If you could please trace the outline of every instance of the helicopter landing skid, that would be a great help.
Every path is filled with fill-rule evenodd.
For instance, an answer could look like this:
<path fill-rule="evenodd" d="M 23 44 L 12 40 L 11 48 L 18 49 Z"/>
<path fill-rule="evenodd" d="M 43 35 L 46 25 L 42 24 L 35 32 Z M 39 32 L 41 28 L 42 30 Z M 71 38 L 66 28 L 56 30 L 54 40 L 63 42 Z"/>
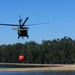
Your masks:
<path fill-rule="evenodd" d="M 20 37 L 21 36 L 18 36 L 18 40 Z M 23 36 L 22 39 L 24 39 Z"/>
<path fill-rule="evenodd" d="M 21 36 L 18 36 L 18 40 L 20 37 Z M 28 38 L 29 38 L 28 34 L 27 37 Z M 23 36 L 22 39 L 24 39 Z"/>

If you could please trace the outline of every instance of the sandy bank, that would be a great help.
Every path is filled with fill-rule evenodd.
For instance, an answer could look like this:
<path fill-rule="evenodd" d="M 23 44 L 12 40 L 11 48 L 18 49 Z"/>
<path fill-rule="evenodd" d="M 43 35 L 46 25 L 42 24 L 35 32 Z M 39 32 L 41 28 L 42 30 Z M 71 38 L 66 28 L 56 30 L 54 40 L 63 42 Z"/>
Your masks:
<path fill-rule="evenodd" d="M 0 72 L 3 72 L 1 71 L 6 72 L 20 72 L 33 71 L 75 71 L 75 64 L 71 65 L 72 64 L 67 65 L 61 64 L 18 64 L 14 63 L 17 65 L 28 65 L 41 66 L 46 66 L 44 67 L 29 68 L 0 68 Z M 8 64 L 8 63 L 7 62 L 7 64 Z M 11 63 L 11 65 L 12 65 L 12 64 Z"/>

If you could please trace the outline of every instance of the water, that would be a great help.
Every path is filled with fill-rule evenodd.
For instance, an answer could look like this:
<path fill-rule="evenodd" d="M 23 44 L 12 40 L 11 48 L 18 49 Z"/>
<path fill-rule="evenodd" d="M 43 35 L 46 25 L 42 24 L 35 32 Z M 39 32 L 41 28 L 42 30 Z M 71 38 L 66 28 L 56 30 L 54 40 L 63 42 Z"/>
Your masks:
<path fill-rule="evenodd" d="M 32 67 L 34 66 L 30 66 L 18 65 L 8 65 L 4 64 L 6 65 L 0 65 L 0 68 L 25 68 Z"/>
<path fill-rule="evenodd" d="M 50 71 L 48 72 L 0 72 L 0 75 L 75 75 L 75 71 L 68 71 L 60 72 Z M 25 66 L 13 65 L 0 65 L 0 68 L 16 68 L 14 67 L 19 68 L 23 68 L 34 67 L 32 66 Z"/>
<path fill-rule="evenodd" d="M 44 66 L 38 66 L 30 65 L 32 66 L 26 65 L 14 65 L 6 64 L 8 65 L 4 64 L 0 64 L 0 68 L 31 68 L 40 67 L 44 67 Z M 46 66 L 45 67 L 49 67 L 50 66 Z"/>
<path fill-rule="evenodd" d="M 0 72 L 0 75 L 75 75 L 75 72 L 74 71 L 68 72 L 70 71 L 64 72 L 53 72 L 49 71 L 51 72 Z"/>

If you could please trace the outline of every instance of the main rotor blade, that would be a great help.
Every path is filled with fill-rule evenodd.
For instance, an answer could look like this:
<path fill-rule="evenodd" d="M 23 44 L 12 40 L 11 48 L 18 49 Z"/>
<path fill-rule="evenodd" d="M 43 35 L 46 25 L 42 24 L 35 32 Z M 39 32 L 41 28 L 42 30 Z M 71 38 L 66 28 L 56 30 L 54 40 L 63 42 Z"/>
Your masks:
<path fill-rule="evenodd" d="M 0 24 L 0 25 L 9 26 L 18 26 L 20 25 L 14 24 Z"/>
<path fill-rule="evenodd" d="M 28 19 L 30 17 L 27 17 L 24 22 L 22 26 L 24 26 L 24 25 Z"/>
<path fill-rule="evenodd" d="M 49 22 L 45 22 L 47 23 L 42 23 L 32 24 L 24 25 L 27 26 L 38 25 L 49 24 Z"/>
<path fill-rule="evenodd" d="M 12 30 L 22 30 L 20 31 L 24 30 L 28 30 L 29 29 L 25 29 L 17 28 L 12 28 Z"/>

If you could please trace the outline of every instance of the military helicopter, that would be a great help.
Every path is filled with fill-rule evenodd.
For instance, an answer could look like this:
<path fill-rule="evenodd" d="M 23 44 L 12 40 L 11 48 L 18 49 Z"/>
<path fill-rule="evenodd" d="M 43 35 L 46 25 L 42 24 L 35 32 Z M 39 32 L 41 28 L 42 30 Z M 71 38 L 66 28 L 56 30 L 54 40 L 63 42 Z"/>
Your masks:
<path fill-rule="evenodd" d="M 18 40 L 21 36 L 23 40 L 23 37 L 25 37 L 29 38 L 28 31 L 29 28 L 25 26 L 37 25 L 44 24 L 49 24 L 47 23 L 43 23 L 33 24 L 25 25 L 25 24 L 29 18 L 30 17 L 26 17 L 25 21 L 23 22 L 22 18 L 20 17 L 19 21 L 19 25 L 15 24 L 0 24 L 0 25 L 9 26 L 18 26 L 18 28 L 12 28 L 13 30 L 17 30 L 18 32 Z"/>

